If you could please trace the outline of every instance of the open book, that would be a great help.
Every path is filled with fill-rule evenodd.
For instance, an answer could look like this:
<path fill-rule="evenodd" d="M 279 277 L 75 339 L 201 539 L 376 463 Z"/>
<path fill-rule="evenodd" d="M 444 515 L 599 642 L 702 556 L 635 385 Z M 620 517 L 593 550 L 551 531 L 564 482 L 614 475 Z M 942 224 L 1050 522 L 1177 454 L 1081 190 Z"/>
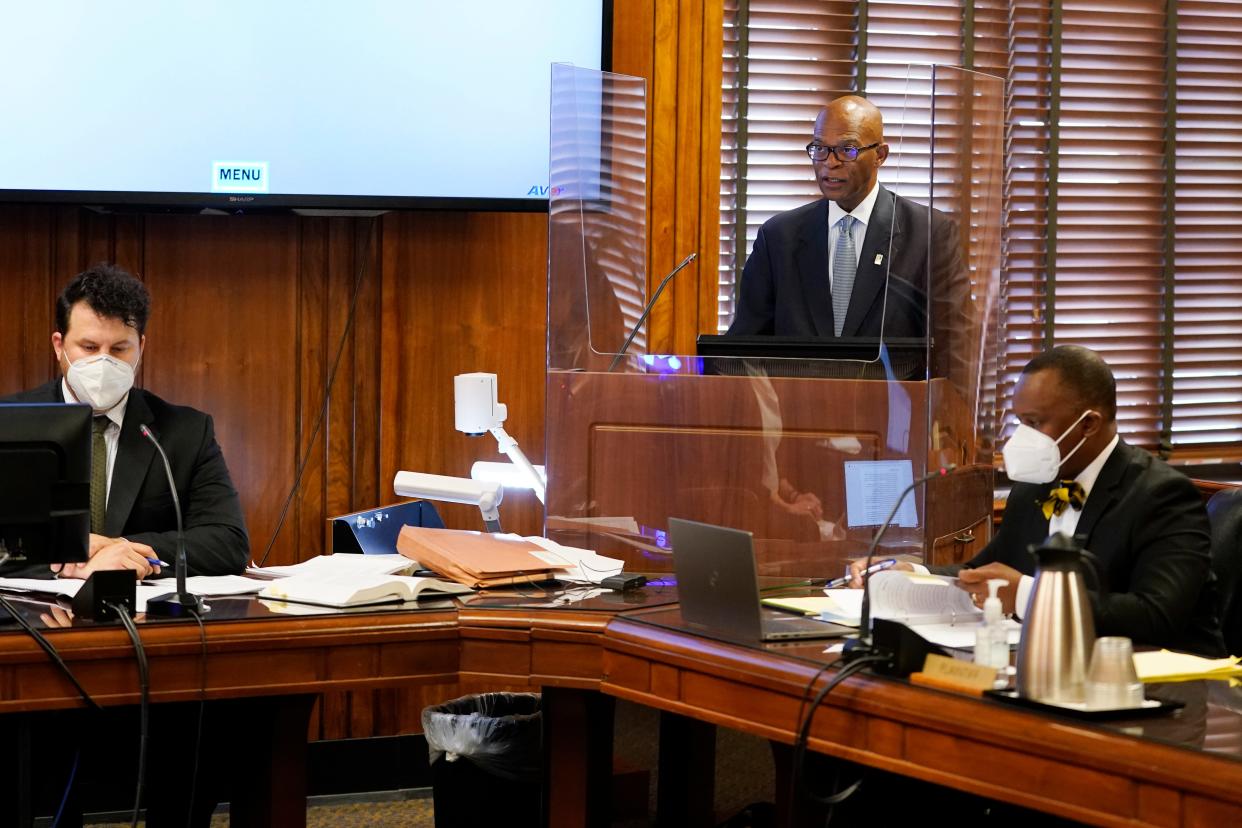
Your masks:
<path fill-rule="evenodd" d="M 311 574 L 287 577 L 271 582 L 259 592 L 258 597 L 269 599 L 334 607 L 349 607 L 398 602 L 412 601 L 425 596 L 438 596 L 469 593 L 471 588 L 454 582 L 436 579 L 393 575 L 357 575 L 349 577 L 327 577 Z"/>
<path fill-rule="evenodd" d="M 946 647 L 957 649 L 974 649 L 977 628 L 983 620 L 983 610 L 974 606 L 969 593 L 957 587 L 955 578 L 890 570 L 871 575 L 871 617 L 890 619 L 904 623 L 928 641 Z M 1018 644 L 1022 625 L 1007 618 L 1003 623 L 1007 629 L 1010 645 Z"/>

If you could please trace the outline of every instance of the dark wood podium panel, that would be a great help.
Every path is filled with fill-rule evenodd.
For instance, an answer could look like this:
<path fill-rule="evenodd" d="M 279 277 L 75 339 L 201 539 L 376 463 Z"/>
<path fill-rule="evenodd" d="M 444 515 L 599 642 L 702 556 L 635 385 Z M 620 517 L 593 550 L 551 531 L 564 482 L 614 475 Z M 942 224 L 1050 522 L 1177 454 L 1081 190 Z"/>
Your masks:
<path fill-rule="evenodd" d="M 988 533 L 992 502 L 990 464 L 976 462 L 971 416 L 945 381 L 895 382 L 803 378 L 551 372 L 548 377 L 549 468 L 555 484 L 548 488 L 548 534 L 563 542 L 588 547 L 625 560 L 628 568 L 653 572 L 672 569 L 665 532 L 669 516 L 746 529 L 754 534 L 761 574 L 820 577 L 865 551 L 877 527 L 848 525 L 843 464 L 847 462 L 910 458 L 917 476 L 924 467 L 952 463 L 963 467 L 950 477 L 911 494 L 923 519 L 920 529 L 891 528 L 885 538 L 890 550 L 921 553 L 925 541 L 960 535 L 974 525 L 978 533 Z M 936 562 L 966 555 L 970 545 L 943 542 Z"/>

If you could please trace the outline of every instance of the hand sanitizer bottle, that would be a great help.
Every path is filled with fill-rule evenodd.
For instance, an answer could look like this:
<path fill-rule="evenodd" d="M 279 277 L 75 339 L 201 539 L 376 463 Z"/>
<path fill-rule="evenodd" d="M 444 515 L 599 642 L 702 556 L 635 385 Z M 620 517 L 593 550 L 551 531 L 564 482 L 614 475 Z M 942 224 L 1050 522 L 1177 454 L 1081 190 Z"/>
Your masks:
<path fill-rule="evenodd" d="M 990 595 L 984 602 L 984 618 L 977 629 L 974 656 L 974 663 L 995 668 L 999 671 L 1005 670 L 1009 665 L 1009 657 L 1010 653 L 1007 632 L 1003 623 L 1004 619 L 1001 602 L 998 596 L 998 589 L 1007 582 L 1001 579 L 991 579 L 987 583 Z"/>

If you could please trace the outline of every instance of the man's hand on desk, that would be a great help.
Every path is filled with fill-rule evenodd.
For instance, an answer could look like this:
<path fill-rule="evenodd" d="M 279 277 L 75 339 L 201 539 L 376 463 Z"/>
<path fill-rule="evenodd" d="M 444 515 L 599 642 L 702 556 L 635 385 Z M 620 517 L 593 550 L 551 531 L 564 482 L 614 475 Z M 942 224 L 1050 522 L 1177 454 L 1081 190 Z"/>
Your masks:
<path fill-rule="evenodd" d="M 40 613 L 40 619 L 47 628 L 67 628 L 72 626 L 73 618 L 74 617 L 72 611 L 54 604 L 49 607 L 49 613 Z"/>
<path fill-rule="evenodd" d="M 161 568 L 148 562 L 158 558 L 153 548 L 146 544 L 129 541 L 123 538 L 114 539 L 92 534 L 90 538 L 90 557 L 88 561 L 80 563 L 52 564 L 51 569 L 63 578 L 88 578 L 94 571 L 128 569 L 135 572 L 136 579 L 142 579 L 161 572 Z"/>
<path fill-rule="evenodd" d="M 957 586 L 971 594 L 974 604 L 981 607 L 988 594 L 987 580 L 1000 579 L 1007 582 L 998 591 L 1004 613 L 1012 615 L 1015 611 L 1016 597 L 1019 583 L 1023 574 L 1006 565 L 994 562 L 972 569 L 962 569 L 958 574 Z"/>
<path fill-rule="evenodd" d="M 847 588 L 860 589 L 864 586 L 863 579 L 863 573 L 866 567 L 866 558 L 860 558 L 850 562 L 847 568 L 847 574 L 852 578 Z M 898 560 L 896 563 L 888 567 L 889 570 L 902 571 L 915 571 L 913 565 L 909 562 Z M 873 563 L 881 558 L 877 556 Z"/>

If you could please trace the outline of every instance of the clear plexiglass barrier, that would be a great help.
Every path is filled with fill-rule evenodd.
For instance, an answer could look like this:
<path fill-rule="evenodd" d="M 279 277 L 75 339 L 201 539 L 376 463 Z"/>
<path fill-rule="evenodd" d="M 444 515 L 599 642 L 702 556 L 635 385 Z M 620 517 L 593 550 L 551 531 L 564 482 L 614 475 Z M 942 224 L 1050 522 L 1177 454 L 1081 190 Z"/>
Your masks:
<path fill-rule="evenodd" d="M 702 337 L 696 354 L 651 354 L 641 315 L 652 284 L 647 261 L 647 118 L 644 80 L 561 65 L 553 66 L 550 176 L 547 401 L 547 535 L 557 540 L 626 559 L 628 569 L 671 570 L 668 518 L 678 516 L 753 532 L 761 573 L 807 577 L 835 577 L 848 559 L 864 552 L 901 491 L 926 474 L 951 465 L 953 471 L 915 489 L 903 502 L 880 546 L 886 554 L 908 553 L 936 563 L 964 559 L 987 542 L 991 527 L 993 442 L 999 422 L 993 397 L 999 288 L 1003 88 L 1001 79 L 949 67 L 911 66 L 901 92 L 876 90 L 869 97 L 900 130 L 885 132 L 891 152 L 880 172 L 880 189 L 866 229 L 846 309 L 837 325 L 828 275 L 828 202 L 807 200 L 800 233 L 778 233 L 748 254 L 763 257 L 769 279 L 741 285 L 732 335 Z M 802 316 L 801 336 L 772 336 L 773 318 Z"/>

